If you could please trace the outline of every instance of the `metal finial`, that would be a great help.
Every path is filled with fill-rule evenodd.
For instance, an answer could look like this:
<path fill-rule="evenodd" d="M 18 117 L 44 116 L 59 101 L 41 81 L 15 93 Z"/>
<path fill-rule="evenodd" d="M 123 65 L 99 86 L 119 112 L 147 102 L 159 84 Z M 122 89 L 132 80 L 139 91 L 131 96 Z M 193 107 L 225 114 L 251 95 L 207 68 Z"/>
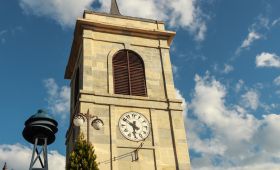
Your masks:
<path fill-rule="evenodd" d="M 8 170 L 7 167 L 6 161 L 3 168 L 3 170 Z"/>
<path fill-rule="evenodd" d="M 112 0 L 111 3 L 111 5 L 110 14 L 115 15 L 121 15 L 119 11 L 118 6 L 116 0 Z"/>

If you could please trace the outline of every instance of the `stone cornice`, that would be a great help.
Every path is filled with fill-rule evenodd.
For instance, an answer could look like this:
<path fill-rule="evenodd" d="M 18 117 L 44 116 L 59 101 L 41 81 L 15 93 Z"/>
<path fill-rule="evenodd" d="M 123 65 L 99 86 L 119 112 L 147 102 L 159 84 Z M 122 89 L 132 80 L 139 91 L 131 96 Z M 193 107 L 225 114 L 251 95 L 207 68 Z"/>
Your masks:
<path fill-rule="evenodd" d="M 182 111 L 182 105 L 181 107 L 182 101 L 179 99 L 158 99 L 146 97 L 134 96 L 127 95 L 109 94 L 95 94 L 97 93 L 81 90 L 80 91 L 80 100 L 81 102 L 94 103 L 104 105 L 113 105 L 127 107 L 147 108 L 152 109 L 167 110 Z"/>
<path fill-rule="evenodd" d="M 67 66 L 65 72 L 65 77 L 66 79 L 70 79 L 73 73 L 73 70 L 78 54 L 79 45 L 81 45 L 83 32 L 84 29 L 91 30 L 93 30 L 97 32 L 102 32 L 114 34 L 124 35 L 128 35 L 136 37 L 140 37 L 153 39 L 162 40 L 167 40 L 168 44 L 169 47 L 176 33 L 171 31 L 162 30 L 156 29 L 147 29 L 130 26 L 118 24 L 118 25 L 114 24 L 114 25 L 107 23 L 101 22 L 97 22 L 87 19 L 78 19 L 76 23 L 73 42 L 72 44 L 70 56 L 69 57 Z"/>
<path fill-rule="evenodd" d="M 139 21 L 154 23 L 158 23 L 163 24 L 165 23 L 162 21 L 161 21 L 150 19 L 135 17 L 120 15 L 113 15 L 108 13 L 102 12 L 97 12 L 89 10 L 85 10 L 83 15 L 85 19 L 85 15 L 88 14 L 92 14 L 102 16 L 106 16 L 114 18 L 119 18 L 132 20 Z"/>

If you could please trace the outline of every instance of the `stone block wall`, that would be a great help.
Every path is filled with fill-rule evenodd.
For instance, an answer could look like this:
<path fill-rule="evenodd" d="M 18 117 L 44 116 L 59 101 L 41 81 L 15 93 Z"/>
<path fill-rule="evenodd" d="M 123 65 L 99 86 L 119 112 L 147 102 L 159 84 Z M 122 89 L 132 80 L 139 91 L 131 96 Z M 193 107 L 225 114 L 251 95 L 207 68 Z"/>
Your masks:
<path fill-rule="evenodd" d="M 129 17 L 119 17 L 91 12 L 85 12 L 84 18 L 77 22 L 76 30 L 79 41 L 74 41 L 73 48 L 81 49 L 76 55 L 78 59 L 72 58 L 72 61 L 76 61 L 75 66 L 69 64 L 67 68 L 70 75 L 74 75 L 76 67 L 80 67 L 81 87 L 77 107 L 71 102 L 71 116 L 78 112 L 86 113 L 87 111 L 103 120 L 105 127 L 101 130 L 96 130 L 90 126 L 90 141 L 94 145 L 100 169 L 105 170 L 109 169 L 120 170 L 176 170 L 174 169 L 186 170 L 190 170 L 190 163 L 186 136 L 182 114 L 181 100 L 176 99 L 176 96 L 172 73 L 169 50 L 170 40 L 174 34 L 164 30 L 164 23 L 155 21 Z M 147 91 L 147 97 L 133 96 L 114 94 L 113 80 L 112 59 L 117 52 L 123 49 L 131 50 L 139 54 L 144 61 Z M 142 142 L 133 142 L 123 137 L 118 128 L 118 121 L 122 114 L 130 111 L 142 113 L 149 120 L 151 127 L 151 132 L 146 140 Z M 74 126 L 70 123 L 66 144 L 68 147 L 67 151 L 70 152 L 73 147 L 75 140 Z M 77 131 L 83 133 L 86 137 L 87 129 L 86 123 Z M 123 156 L 134 151 L 142 144 L 137 153 L 139 159 L 135 160 L 135 152 L 127 156 Z M 70 58 L 75 56 L 71 53 Z M 72 85 L 74 76 L 72 76 Z"/>

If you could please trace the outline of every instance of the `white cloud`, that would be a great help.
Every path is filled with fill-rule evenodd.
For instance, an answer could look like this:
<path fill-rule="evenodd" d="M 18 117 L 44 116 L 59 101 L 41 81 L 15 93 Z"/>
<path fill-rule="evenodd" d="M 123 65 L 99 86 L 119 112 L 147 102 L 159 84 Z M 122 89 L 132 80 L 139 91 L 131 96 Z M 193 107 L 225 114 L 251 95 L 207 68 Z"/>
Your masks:
<path fill-rule="evenodd" d="M 238 80 L 238 81 L 235 87 L 235 91 L 238 93 L 244 85 L 244 81 L 242 80 Z"/>
<path fill-rule="evenodd" d="M 247 37 L 243 42 L 241 46 L 241 48 L 246 48 L 250 46 L 251 46 L 252 43 L 256 40 L 260 39 L 262 36 L 258 33 L 254 31 L 253 31 L 249 32 L 249 33 Z"/>
<path fill-rule="evenodd" d="M 173 75 L 174 77 L 178 77 L 179 76 L 178 73 L 178 67 L 177 66 L 172 64 L 172 69 Z"/>
<path fill-rule="evenodd" d="M 234 67 L 233 66 L 228 64 L 224 64 L 223 66 L 219 66 L 218 64 L 214 64 L 213 66 L 213 70 L 216 72 L 223 74 L 227 74 L 233 71 L 234 69 Z"/>
<path fill-rule="evenodd" d="M 186 122 L 188 132 L 189 148 L 200 155 L 202 156 L 192 156 L 192 168 L 195 170 L 245 170 L 258 169 L 256 170 L 269 169 L 276 170 L 280 165 L 279 161 L 280 157 L 280 148 L 278 140 L 280 137 L 280 125 L 279 123 L 280 115 L 274 114 L 268 114 L 261 119 L 257 119 L 254 115 L 250 114 L 247 109 L 237 104 L 228 104 L 226 100 L 227 90 L 223 84 L 207 74 L 203 77 L 196 75 L 195 80 L 195 87 L 192 99 L 188 106 L 188 115 Z M 256 99 L 255 93 L 248 91 L 254 95 L 244 95 Z M 255 100 L 251 101 L 252 107 L 256 107 Z"/>
<path fill-rule="evenodd" d="M 200 22 L 196 23 L 193 25 L 193 29 L 191 29 L 195 32 L 196 30 L 197 34 L 196 37 L 195 37 L 197 41 L 201 41 L 205 39 L 205 35 L 207 30 L 206 23 L 204 22 L 198 23 Z"/>
<path fill-rule="evenodd" d="M 0 32 L 0 36 L 1 44 L 3 44 L 7 41 L 6 40 L 3 36 L 4 35 L 7 33 L 7 30 L 1 30 Z"/>
<path fill-rule="evenodd" d="M 226 74 L 234 70 L 234 67 L 231 65 L 225 64 L 224 66 L 224 70 L 223 68 L 222 73 L 225 73 Z"/>
<path fill-rule="evenodd" d="M 240 52 L 244 49 L 246 49 L 250 48 L 250 47 L 253 43 L 254 42 L 257 40 L 262 38 L 264 36 L 254 30 L 251 30 L 247 36 L 245 40 L 243 40 L 242 44 L 237 49 L 235 52 L 235 54 L 237 54 L 242 53 Z"/>
<path fill-rule="evenodd" d="M 243 105 L 247 108 L 252 108 L 250 109 L 256 110 L 258 108 L 259 104 L 259 97 L 258 93 L 254 90 L 250 90 L 248 91 L 244 94 L 242 96 L 242 105 Z"/>
<path fill-rule="evenodd" d="M 179 90 L 177 88 L 176 91 L 176 95 L 177 99 L 183 100 L 182 101 L 182 107 L 184 111 L 183 113 L 184 119 L 187 115 L 187 110 L 188 110 L 187 106 L 187 102 L 186 101 Z"/>
<path fill-rule="evenodd" d="M 241 44 L 237 49 L 235 52 L 235 54 L 237 54 L 241 53 L 241 51 L 245 49 L 249 49 L 255 41 L 266 38 L 266 36 L 265 36 L 268 31 L 269 29 L 270 31 L 270 27 L 269 22 L 270 24 L 269 18 L 265 17 L 261 15 L 259 15 L 256 19 L 256 21 L 248 28 L 249 32 L 245 39 L 243 40 Z"/>
<path fill-rule="evenodd" d="M 276 77 L 273 81 L 275 85 L 280 86 L 280 76 Z"/>
<path fill-rule="evenodd" d="M 249 32 L 247 36 L 243 41 L 242 43 L 237 49 L 235 53 L 235 54 L 239 54 L 242 50 L 250 48 L 254 42 L 260 39 L 265 39 L 268 32 L 271 29 L 275 26 L 280 22 L 280 18 L 276 19 L 271 22 L 269 18 L 265 16 L 261 15 L 259 15 L 256 19 L 256 20 L 249 28 Z"/>
<path fill-rule="evenodd" d="M 275 163 L 264 163 L 266 162 L 258 163 L 257 162 L 254 164 L 242 166 L 228 167 L 224 168 L 226 167 L 216 167 L 211 165 L 207 167 L 201 167 L 203 168 L 197 167 L 199 168 L 193 168 L 196 170 L 279 170 L 279 164 Z"/>
<path fill-rule="evenodd" d="M 9 38 L 11 38 L 8 36 L 12 36 L 16 35 L 17 32 L 21 32 L 23 30 L 22 26 L 17 26 L 11 29 L 8 29 L 0 30 L 0 40 L 1 44 L 2 44 L 6 43 Z"/>
<path fill-rule="evenodd" d="M 224 86 L 219 82 L 207 75 L 207 76 L 203 78 L 197 75 L 196 75 L 195 79 L 196 83 L 195 90 L 195 94 L 190 105 L 196 115 L 200 121 L 204 122 L 207 126 L 215 128 L 219 134 L 228 138 L 235 140 L 237 139 L 242 140 L 249 140 L 253 133 L 255 129 L 254 118 L 249 114 L 239 113 L 237 110 L 228 108 L 225 105 L 225 101 L 224 99 L 226 94 L 226 90 Z M 238 126 L 239 128 L 234 131 L 230 131 Z"/>
<path fill-rule="evenodd" d="M 17 26 L 15 27 L 9 31 L 12 33 L 10 34 L 14 35 L 19 32 L 21 32 L 25 29 L 21 26 Z"/>
<path fill-rule="evenodd" d="M 120 11 L 125 15 L 141 17 L 145 18 L 149 18 L 166 21 L 170 26 L 175 27 L 181 27 L 188 30 L 195 35 L 195 39 L 198 41 L 204 40 L 207 29 L 206 23 L 205 21 L 206 17 L 199 8 L 197 0 L 133 0 L 135 1 L 127 0 L 119 1 Z M 101 1 L 103 7 L 109 8 L 107 4 L 111 4 L 107 1 Z M 144 6 L 146 8 L 138 8 Z"/>
<path fill-rule="evenodd" d="M 93 0 L 78 0 L 80 1 L 74 0 L 20 0 L 20 7 L 28 14 L 33 14 L 39 16 L 46 16 L 54 20 L 62 26 L 73 26 L 78 16 L 81 16 L 82 12 L 86 9 L 90 9 L 91 4 L 95 1 Z"/>
<path fill-rule="evenodd" d="M 253 25 L 252 23 L 252 28 L 256 30 L 258 29 L 259 30 L 263 28 L 267 29 L 268 30 L 271 28 L 269 24 L 270 23 L 270 19 L 266 16 L 262 15 L 259 15 L 257 18 L 257 23 L 256 21 Z"/>
<path fill-rule="evenodd" d="M 0 166 L 4 165 L 5 162 L 7 162 L 8 169 L 18 169 L 16 170 L 24 169 L 28 169 L 31 159 L 32 149 L 28 147 L 27 147 L 20 144 L 9 145 L 4 144 L 0 145 Z M 65 156 L 64 156 L 60 154 L 56 151 L 53 150 L 48 153 L 49 170 L 64 170 L 65 168 Z"/>
<path fill-rule="evenodd" d="M 279 126 L 280 119 L 280 115 L 274 114 L 268 114 L 270 115 L 266 115 L 262 116 L 265 118 L 262 121 L 262 126 L 259 130 L 258 135 L 257 133 L 256 138 L 258 138 L 259 144 L 260 145 L 263 147 L 264 151 L 271 154 L 272 155 L 280 156 L 280 142 L 276 139 L 280 139 L 280 124 Z"/>
<path fill-rule="evenodd" d="M 177 56 L 180 58 L 184 58 L 186 62 L 189 62 L 194 63 L 195 61 L 199 61 L 204 62 L 208 59 L 207 57 L 201 54 L 190 52 L 189 53 L 185 54 L 187 53 L 182 53 Z"/>
<path fill-rule="evenodd" d="M 47 94 L 48 94 L 47 100 L 49 107 L 53 114 L 61 116 L 62 119 L 65 119 L 70 108 L 70 88 L 67 86 L 65 86 L 59 87 L 53 78 L 49 78 L 49 79 L 44 80 L 44 84 L 47 90 Z"/>
<path fill-rule="evenodd" d="M 132 0 L 121 0 L 117 2 L 121 13 L 125 15 L 146 18 L 156 19 L 166 21 L 170 26 L 175 27 L 180 27 L 188 30 L 195 35 L 195 39 L 199 41 L 204 40 L 207 29 L 206 22 L 207 17 L 200 9 L 198 4 L 198 0 Z M 77 17 L 80 16 L 85 9 L 90 9 L 92 4 L 97 0 L 79 0 L 81 1 L 72 0 L 20 0 L 20 5 L 23 10 L 28 14 L 33 14 L 37 16 L 42 16 L 50 18 L 54 20 L 62 26 L 73 26 Z M 98 0 L 102 7 L 96 9 L 97 11 L 108 12 L 111 4 L 111 0 Z"/>
<path fill-rule="evenodd" d="M 262 53 L 257 55 L 256 58 L 256 66 L 259 67 L 273 67 L 280 68 L 280 57 L 274 53 L 272 53 L 262 52 Z"/>
<path fill-rule="evenodd" d="M 280 18 L 277 18 L 279 19 L 275 19 L 272 23 L 272 26 L 274 26 L 278 24 L 279 22 L 280 24 Z"/>

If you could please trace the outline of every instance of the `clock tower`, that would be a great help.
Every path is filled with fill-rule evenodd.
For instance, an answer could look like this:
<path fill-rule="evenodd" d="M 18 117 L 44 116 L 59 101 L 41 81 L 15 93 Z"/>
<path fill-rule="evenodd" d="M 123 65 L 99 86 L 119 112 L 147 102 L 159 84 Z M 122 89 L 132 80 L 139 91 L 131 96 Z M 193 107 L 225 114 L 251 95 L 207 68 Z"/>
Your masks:
<path fill-rule="evenodd" d="M 65 73 L 65 78 L 71 80 L 70 126 L 66 135 L 67 159 L 75 144 L 76 140 L 81 132 L 94 146 L 99 169 L 106 170 L 190 170 L 190 163 L 182 110 L 182 101 L 177 99 L 173 81 L 169 50 L 175 32 L 165 30 L 164 23 L 160 21 L 119 15 L 116 4 L 110 14 L 85 11 L 82 19 L 77 19 L 71 51 Z M 74 117 L 80 113 L 87 115 L 88 119 L 93 119 L 97 116 L 103 127 L 98 129 L 91 120 L 77 127 L 73 123 Z"/>

